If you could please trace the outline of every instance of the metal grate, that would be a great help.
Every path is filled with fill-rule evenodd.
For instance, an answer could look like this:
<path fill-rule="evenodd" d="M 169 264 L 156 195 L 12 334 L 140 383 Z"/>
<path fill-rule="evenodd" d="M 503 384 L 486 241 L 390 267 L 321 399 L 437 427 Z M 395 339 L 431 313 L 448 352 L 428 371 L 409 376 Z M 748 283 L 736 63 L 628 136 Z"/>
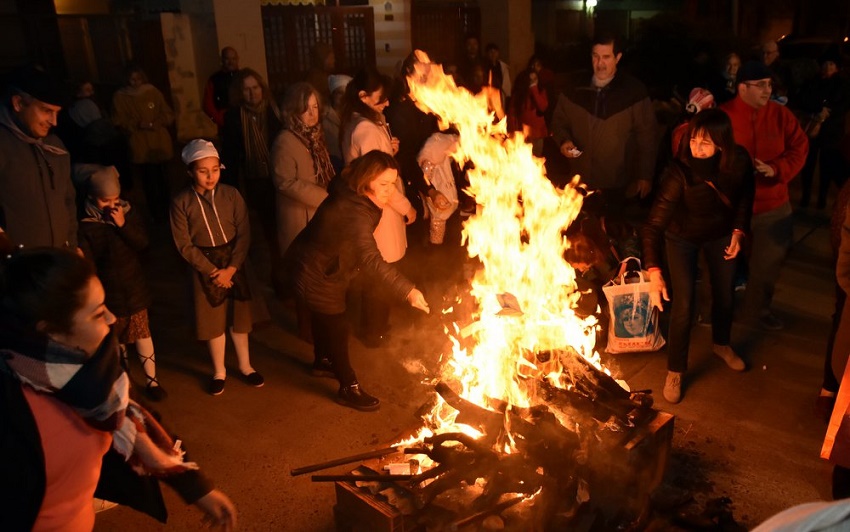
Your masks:
<path fill-rule="evenodd" d="M 374 13 L 372 7 L 333 7 L 306 5 L 262 5 L 262 17 L 270 88 L 275 95 L 283 94 L 287 86 L 304 78 L 311 65 L 311 51 L 317 43 L 328 43 L 332 45 L 336 59 L 336 71 L 351 74 L 366 65 L 375 66 Z"/>

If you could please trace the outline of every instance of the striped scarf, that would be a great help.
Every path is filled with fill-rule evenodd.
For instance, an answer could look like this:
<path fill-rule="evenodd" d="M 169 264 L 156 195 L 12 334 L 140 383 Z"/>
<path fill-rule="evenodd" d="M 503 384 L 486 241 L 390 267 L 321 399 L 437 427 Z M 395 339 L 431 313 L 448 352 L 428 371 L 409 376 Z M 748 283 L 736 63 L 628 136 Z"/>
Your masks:
<path fill-rule="evenodd" d="M 267 113 L 269 106 L 264 103 L 256 108 L 252 109 L 243 105 L 240 109 L 240 115 L 243 137 L 243 145 L 245 153 L 244 168 L 244 179 L 270 179 L 270 161 L 267 122 Z"/>
<path fill-rule="evenodd" d="M 138 473 L 162 476 L 198 468 L 194 462 L 183 462 L 183 452 L 147 410 L 129 398 L 129 378 L 120 366 L 119 347 L 114 333 L 110 333 L 91 357 L 82 351 L 54 341 L 46 335 L 34 332 L 22 326 L 19 319 L 9 312 L 2 311 L 0 318 L 0 370 L 11 375 L 22 383 L 40 392 L 51 396 L 72 408 L 95 430 L 112 433 L 114 449 L 125 458 Z"/>
<path fill-rule="evenodd" d="M 319 123 L 311 127 L 306 126 L 300 119 L 291 120 L 290 130 L 305 146 L 311 155 L 317 184 L 326 188 L 331 179 L 334 175 L 334 171 L 327 148 L 324 137 L 324 133 L 321 124 Z"/>

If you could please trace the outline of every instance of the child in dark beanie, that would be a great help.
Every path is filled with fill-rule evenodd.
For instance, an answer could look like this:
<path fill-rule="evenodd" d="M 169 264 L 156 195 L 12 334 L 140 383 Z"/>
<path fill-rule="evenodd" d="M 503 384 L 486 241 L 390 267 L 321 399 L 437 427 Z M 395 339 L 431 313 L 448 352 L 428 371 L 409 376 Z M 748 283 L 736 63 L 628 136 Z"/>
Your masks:
<path fill-rule="evenodd" d="M 148 237 L 137 210 L 133 210 L 128 202 L 120 197 L 119 175 L 115 167 L 111 166 L 96 170 L 89 180 L 84 212 L 79 225 L 79 243 L 86 257 L 94 263 L 105 290 L 105 305 L 117 316 L 113 328 L 122 347 L 122 358 L 127 370 L 126 344 L 134 344 L 146 378 L 145 393 L 151 400 L 158 401 L 166 397 L 166 393 L 157 380 L 155 352 L 150 330 L 147 310 L 150 305 L 150 298 L 143 269 L 137 254 L 148 246 Z"/>

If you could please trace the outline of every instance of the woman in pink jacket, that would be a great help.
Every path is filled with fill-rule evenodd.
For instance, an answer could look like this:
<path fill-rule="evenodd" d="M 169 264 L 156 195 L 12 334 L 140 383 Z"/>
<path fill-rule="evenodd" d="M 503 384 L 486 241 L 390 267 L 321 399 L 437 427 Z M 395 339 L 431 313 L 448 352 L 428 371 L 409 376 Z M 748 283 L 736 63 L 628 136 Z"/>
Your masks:
<path fill-rule="evenodd" d="M 390 80 L 373 69 L 366 68 L 357 73 L 349 83 L 344 94 L 341 121 L 342 143 L 342 153 L 346 164 L 374 149 L 395 156 L 399 148 L 399 140 L 392 135 L 383 113 L 388 104 Z M 416 212 L 404 193 L 402 179 L 395 182 L 396 188 L 383 210 L 379 224 L 374 233 L 378 248 L 384 260 L 390 264 L 398 262 L 404 257 L 407 247 L 406 226 L 415 221 Z M 378 287 L 372 286 L 363 291 L 361 333 L 364 344 L 370 347 L 379 347 L 385 340 L 389 325 L 389 301 Z"/>

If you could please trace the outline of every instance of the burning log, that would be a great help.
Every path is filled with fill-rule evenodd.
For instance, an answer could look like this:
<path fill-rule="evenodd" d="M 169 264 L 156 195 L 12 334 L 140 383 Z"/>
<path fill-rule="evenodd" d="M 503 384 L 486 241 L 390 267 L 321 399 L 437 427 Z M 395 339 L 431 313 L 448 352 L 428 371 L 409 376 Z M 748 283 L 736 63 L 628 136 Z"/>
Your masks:
<path fill-rule="evenodd" d="M 459 433 L 444 433 L 424 440 L 426 447 L 404 449 L 406 454 L 424 454 L 440 465 L 416 477 L 415 483 L 435 477 L 434 481 L 416 491 L 416 504 L 418 508 L 424 508 L 443 492 L 460 486 L 464 483 L 470 486 L 474 485 L 478 479 L 484 479 L 487 483 L 484 493 L 473 504 L 474 508 L 483 509 L 490 507 L 505 493 L 523 493 L 530 495 L 539 490 L 542 482 L 534 464 L 527 461 L 522 456 L 501 455 L 493 449 L 465 434 Z"/>

